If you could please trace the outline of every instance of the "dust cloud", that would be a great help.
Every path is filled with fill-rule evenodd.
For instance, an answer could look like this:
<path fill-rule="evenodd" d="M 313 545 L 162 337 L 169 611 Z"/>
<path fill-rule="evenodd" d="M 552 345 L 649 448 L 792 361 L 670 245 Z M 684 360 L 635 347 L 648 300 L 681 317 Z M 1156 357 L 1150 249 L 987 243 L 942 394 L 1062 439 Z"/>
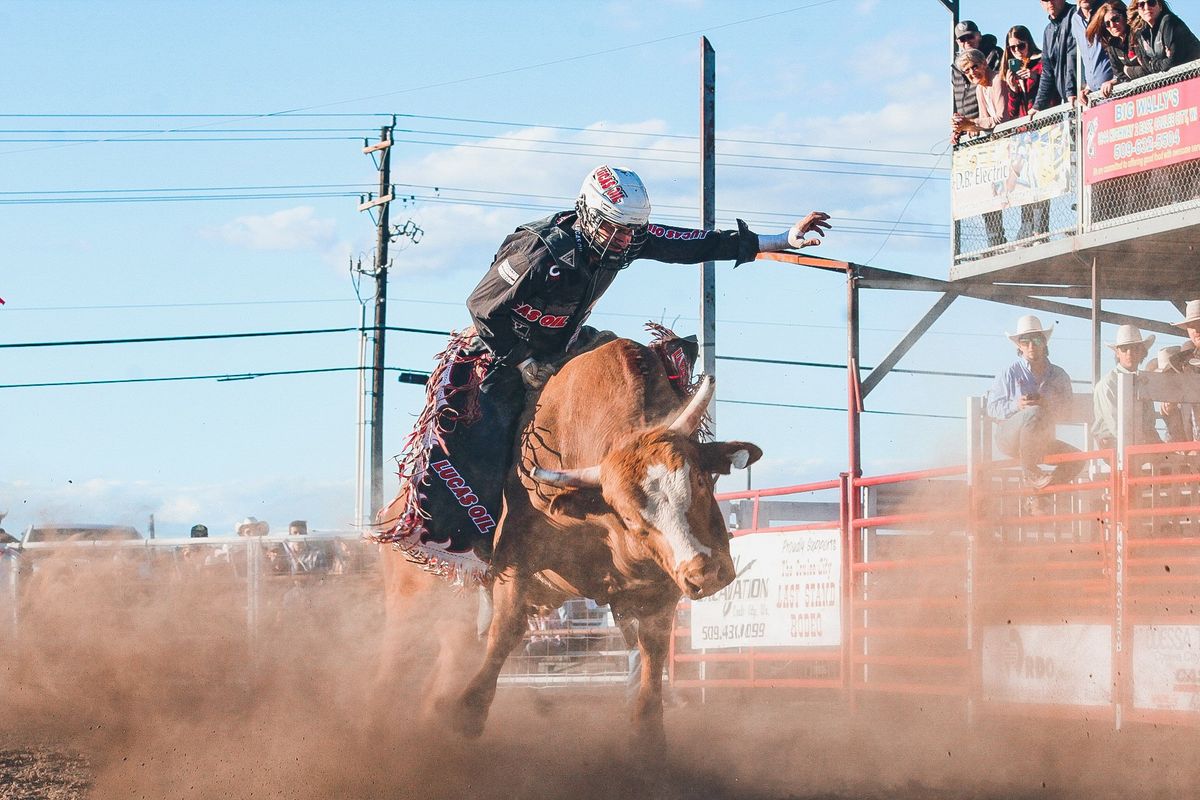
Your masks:
<path fill-rule="evenodd" d="M 837 691 L 826 695 L 777 690 L 710 692 L 704 704 L 695 693 L 678 692 L 685 704 L 666 711 L 670 756 L 656 761 L 631 751 L 622 689 L 587 690 L 501 689 L 483 737 L 467 742 L 446 731 L 429 712 L 439 615 L 457 600 L 443 592 L 413 596 L 401 627 L 385 637 L 382 578 L 372 571 L 317 580 L 271 577 L 258 609 L 259 635 L 248 641 L 246 583 L 230 573 L 172 568 L 109 555 L 40 554 L 35 572 L 23 572 L 15 638 L 0 629 L 0 798 L 354 798 L 823 798 L 1178 797 L 1199 777 L 1186 736 L 1144 728 L 1113 735 L 1107 723 L 988 722 L 967 726 L 959 704 L 919 700 L 896 704 L 866 703 L 853 715 Z M 77 764 L 85 761 L 91 786 L 53 774 L 52 763 Z M 43 769 L 23 774 L 11 764 L 40 757 Z"/>

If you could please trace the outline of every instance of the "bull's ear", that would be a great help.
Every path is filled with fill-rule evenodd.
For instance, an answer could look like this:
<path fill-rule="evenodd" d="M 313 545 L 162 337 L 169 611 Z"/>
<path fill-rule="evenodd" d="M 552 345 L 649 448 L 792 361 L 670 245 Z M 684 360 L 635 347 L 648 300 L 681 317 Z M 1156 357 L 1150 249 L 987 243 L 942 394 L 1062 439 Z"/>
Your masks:
<path fill-rule="evenodd" d="M 700 465 L 703 470 L 710 473 L 730 474 L 732 468 L 743 469 L 759 460 L 763 454 L 760 448 L 750 442 L 733 441 L 729 442 L 719 442 L 701 443 L 700 448 Z"/>
<path fill-rule="evenodd" d="M 556 495 L 550 500 L 549 511 L 551 515 L 562 516 L 580 520 L 584 520 L 591 516 L 596 516 L 609 512 L 610 508 L 604 500 L 599 488 L 586 487 L 565 490 Z"/>

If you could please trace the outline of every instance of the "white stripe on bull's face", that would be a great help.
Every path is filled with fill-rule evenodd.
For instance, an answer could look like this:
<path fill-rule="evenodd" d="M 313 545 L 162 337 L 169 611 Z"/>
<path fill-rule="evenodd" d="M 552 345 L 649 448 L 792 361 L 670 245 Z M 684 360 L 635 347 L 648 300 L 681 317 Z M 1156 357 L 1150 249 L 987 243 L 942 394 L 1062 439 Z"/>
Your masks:
<path fill-rule="evenodd" d="M 646 505 L 642 510 L 643 517 L 650 525 L 661 533 L 672 552 L 675 569 L 699 555 L 711 556 L 712 550 L 702 544 L 692 535 L 687 515 L 691 502 L 690 466 L 686 463 L 678 469 L 672 471 L 662 464 L 655 464 L 648 467 L 641 486 L 646 497 Z"/>

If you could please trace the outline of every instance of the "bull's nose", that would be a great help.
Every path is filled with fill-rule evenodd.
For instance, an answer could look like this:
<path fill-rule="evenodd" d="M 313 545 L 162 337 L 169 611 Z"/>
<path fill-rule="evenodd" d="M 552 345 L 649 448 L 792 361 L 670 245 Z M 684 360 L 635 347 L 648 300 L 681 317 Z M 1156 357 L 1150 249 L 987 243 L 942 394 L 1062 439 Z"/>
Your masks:
<path fill-rule="evenodd" d="M 732 561 L 728 559 L 713 559 L 697 557 L 680 568 L 677 573 L 677 582 L 683 592 L 691 599 L 699 599 L 713 594 L 731 582 L 734 576 Z"/>

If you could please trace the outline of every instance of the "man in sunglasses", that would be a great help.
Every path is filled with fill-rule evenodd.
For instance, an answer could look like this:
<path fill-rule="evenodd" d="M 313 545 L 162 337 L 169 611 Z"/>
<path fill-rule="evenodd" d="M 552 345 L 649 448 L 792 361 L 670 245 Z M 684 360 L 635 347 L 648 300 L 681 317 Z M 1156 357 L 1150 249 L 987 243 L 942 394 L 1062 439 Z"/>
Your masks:
<path fill-rule="evenodd" d="M 1084 463 L 1076 461 L 1057 464 L 1052 474 L 1044 472 L 1040 466 L 1049 455 L 1079 452 L 1076 448 L 1056 439 L 1055 426 L 1068 409 L 1072 394 L 1071 380 L 1064 370 L 1050 362 L 1048 340 L 1054 329 L 1043 327 L 1036 315 L 1025 315 L 1018 320 L 1016 333 L 1005 335 L 1016 345 L 1019 359 L 997 376 L 987 396 L 988 415 L 996 422 L 996 444 L 1003 453 L 1019 461 L 1025 486 L 1033 492 L 1049 485 L 1068 483 L 1078 474 Z"/>
<path fill-rule="evenodd" d="M 983 35 L 973 20 L 962 20 L 955 26 L 955 35 L 959 54 L 974 49 L 983 53 L 991 70 L 999 71 L 1004 51 L 998 46 L 996 36 L 989 34 Z M 958 65 L 958 54 L 951 65 L 951 73 L 953 92 L 953 112 L 967 119 L 973 119 L 979 117 L 979 108 L 974 85 Z"/>

